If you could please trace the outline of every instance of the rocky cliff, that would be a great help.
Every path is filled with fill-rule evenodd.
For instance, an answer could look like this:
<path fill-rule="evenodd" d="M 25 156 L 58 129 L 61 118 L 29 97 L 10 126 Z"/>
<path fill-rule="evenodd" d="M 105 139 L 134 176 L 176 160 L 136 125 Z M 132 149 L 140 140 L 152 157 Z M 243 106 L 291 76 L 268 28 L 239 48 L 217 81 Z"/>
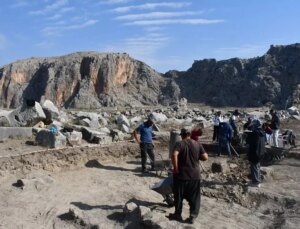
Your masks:
<path fill-rule="evenodd" d="M 167 105 L 177 102 L 179 98 L 185 97 L 190 102 L 199 102 L 217 106 L 260 106 L 273 104 L 281 108 L 287 106 L 300 103 L 300 43 L 286 46 L 272 46 L 266 54 L 261 57 L 249 59 L 240 59 L 236 58 L 220 61 L 213 59 L 207 59 L 195 61 L 190 69 L 181 72 L 173 70 L 163 75 L 152 69 L 144 63 L 131 58 L 125 53 L 106 53 L 88 52 L 76 53 L 60 57 L 46 58 L 34 58 L 18 61 L 0 68 L 0 106 L 7 108 L 17 107 L 27 99 L 33 99 L 37 101 L 48 99 L 52 101 L 59 107 L 74 108 L 98 108 L 103 106 L 150 105 L 162 104 Z"/>
<path fill-rule="evenodd" d="M 181 96 L 186 97 L 189 102 L 203 102 L 207 104 L 219 106 L 250 106 L 275 105 L 282 108 L 288 105 L 295 104 L 299 104 L 300 88 L 300 44 L 283 46 L 271 46 L 268 52 L 261 57 L 249 59 L 240 59 L 236 58 L 220 61 L 213 59 L 206 59 L 194 62 L 191 68 L 184 72 L 170 71 L 165 74 L 166 77 L 174 79 L 181 89 Z"/>
<path fill-rule="evenodd" d="M 33 99 L 37 101 L 48 99 L 54 102 L 57 106 L 69 108 L 97 108 L 103 106 L 111 106 L 131 104 L 140 105 L 154 105 L 171 99 L 167 96 L 162 96 L 161 91 L 167 86 L 169 86 L 168 80 L 163 79 L 161 75 L 142 62 L 130 58 L 128 54 L 85 52 L 83 53 L 76 53 L 60 57 L 48 58 L 34 58 L 18 61 L 0 68 L 0 105 L 6 108 L 12 108 L 20 105 L 27 99 Z"/>

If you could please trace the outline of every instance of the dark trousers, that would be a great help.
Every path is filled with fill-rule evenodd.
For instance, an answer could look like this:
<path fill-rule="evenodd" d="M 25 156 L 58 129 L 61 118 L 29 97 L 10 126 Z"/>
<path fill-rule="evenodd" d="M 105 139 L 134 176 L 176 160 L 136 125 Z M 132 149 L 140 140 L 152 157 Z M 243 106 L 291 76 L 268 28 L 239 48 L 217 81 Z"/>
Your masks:
<path fill-rule="evenodd" d="M 146 169 L 147 155 L 149 156 L 151 161 L 151 166 L 153 170 L 154 168 L 155 156 L 153 151 L 154 147 L 152 143 L 140 143 L 140 147 L 141 159 L 142 170 L 144 170 Z"/>
<path fill-rule="evenodd" d="M 227 142 L 219 142 L 218 149 L 218 155 L 221 155 L 222 152 L 225 152 L 230 158 L 231 156 L 230 142 L 229 141 Z"/>
<path fill-rule="evenodd" d="M 254 163 L 255 162 L 250 162 L 251 178 L 253 183 L 260 183 L 261 181 L 260 166 L 260 162 Z"/>
<path fill-rule="evenodd" d="M 175 206 L 175 214 L 180 215 L 181 215 L 182 211 L 183 204 L 182 203 L 184 198 L 188 201 L 190 209 L 190 216 L 191 216 L 195 218 L 198 216 L 200 209 L 201 196 L 200 191 L 200 180 L 181 180 L 174 178 L 173 179 L 173 187 Z"/>
<path fill-rule="evenodd" d="M 213 141 L 217 140 L 218 142 L 218 138 L 219 126 L 214 126 L 213 131 Z"/>

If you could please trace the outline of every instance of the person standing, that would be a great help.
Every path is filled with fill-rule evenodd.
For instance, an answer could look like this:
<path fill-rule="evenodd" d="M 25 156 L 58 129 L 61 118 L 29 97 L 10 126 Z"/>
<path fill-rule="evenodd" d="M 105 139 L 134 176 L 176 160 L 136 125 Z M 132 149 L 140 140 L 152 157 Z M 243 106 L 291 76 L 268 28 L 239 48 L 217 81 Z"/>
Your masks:
<path fill-rule="evenodd" d="M 200 143 L 195 141 L 190 138 L 191 134 L 188 130 L 183 128 L 180 133 L 182 140 L 176 143 L 173 152 L 172 156 L 173 172 L 173 187 L 175 206 L 175 213 L 169 215 L 170 220 L 175 220 L 182 221 L 182 215 L 183 199 L 185 199 L 189 202 L 190 212 L 189 218 L 185 219 L 187 223 L 193 224 L 199 213 L 200 209 L 200 166 L 199 160 L 205 161 L 208 160 L 208 156 L 203 147 Z"/>
<path fill-rule="evenodd" d="M 253 120 L 252 127 L 253 131 L 249 133 L 248 138 L 249 147 L 248 150 L 248 159 L 250 163 L 251 179 L 250 186 L 259 187 L 260 187 L 261 180 L 260 167 L 260 162 L 262 159 L 265 152 L 265 133 L 262 128 L 261 124 L 259 120 Z"/>
<path fill-rule="evenodd" d="M 233 131 L 231 125 L 225 122 L 221 122 L 220 124 L 219 133 L 219 140 L 218 151 L 217 156 L 220 156 L 222 151 L 223 153 L 224 151 L 227 153 L 228 157 L 231 157 L 231 152 L 230 148 L 231 144 L 231 140 L 233 136 Z"/>
<path fill-rule="evenodd" d="M 280 125 L 280 120 L 277 114 L 277 112 L 272 109 L 271 108 L 270 113 L 272 117 L 270 127 L 272 130 L 272 135 L 273 145 L 276 147 L 278 147 L 278 140 Z"/>
<path fill-rule="evenodd" d="M 238 136 L 239 132 L 238 134 L 238 128 L 237 124 L 238 118 L 240 113 L 239 112 L 237 108 L 233 113 L 229 120 L 229 124 L 231 125 L 233 131 L 233 135 L 234 137 Z"/>
<path fill-rule="evenodd" d="M 196 140 L 194 141 L 199 141 L 199 137 L 203 135 L 203 131 L 202 128 L 198 127 L 196 127 L 192 130 L 191 135 L 191 139 Z"/>
<path fill-rule="evenodd" d="M 213 117 L 213 139 L 211 140 L 216 141 L 214 140 L 218 141 L 218 137 L 219 125 L 222 121 L 223 123 L 223 120 L 221 116 L 221 112 L 219 110 Z"/>
<path fill-rule="evenodd" d="M 137 143 L 139 143 L 140 147 L 141 160 L 142 172 L 147 172 L 146 166 L 147 158 L 147 153 L 150 158 L 151 162 L 151 170 L 154 170 L 155 157 L 154 152 L 154 146 L 152 142 L 153 133 L 153 129 L 152 127 L 154 123 L 152 118 L 147 118 L 149 119 L 145 122 L 141 124 L 133 131 L 133 135 Z M 138 137 L 138 133 L 140 133 L 140 140 Z"/>

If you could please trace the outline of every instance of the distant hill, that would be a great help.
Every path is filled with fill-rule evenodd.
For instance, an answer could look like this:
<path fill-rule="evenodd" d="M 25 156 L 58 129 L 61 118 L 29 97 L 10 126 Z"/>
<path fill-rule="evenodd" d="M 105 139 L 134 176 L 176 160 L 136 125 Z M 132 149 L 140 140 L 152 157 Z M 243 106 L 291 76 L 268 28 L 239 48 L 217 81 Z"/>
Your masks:
<path fill-rule="evenodd" d="M 190 69 L 181 72 L 175 71 L 169 71 L 164 75 L 168 78 L 173 78 L 180 87 L 181 91 L 180 96 L 187 98 L 189 102 L 201 102 L 212 105 L 219 106 L 260 106 L 268 104 L 273 104 L 284 109 L 285 105 L 299 104 L 300 94 L 300 43 L 284 46 L 271 46 L 267 53 L 261 57 L 246 59 L 235 58 L 227 60 L 217 61 L 214 59 L 207 59 L 195 61 Z"/>
<path fill-rule="evenodd" d="M 187 98 L 189 102 L 205 103 L 209 105 L 222 106 L 260 106 L 268 104 L 273 104 L 281 108 L 293 104 L 298 104 L 300 100 L 300 44 L 282 46 L 271 46 L 268 52 L 261 57 L 246 59 L 233 58 L 228 60 L 218 61 L 214 59 L 207 59 L 195 61 L 190 69 L 183 71 L 172 70 L 164 74 L 160 74 L 141 61 L 135 60 L 125 53 L 108 53 L 86 52 L 75 53 L 59 57 L 43 58 L 33 58 L 17 61 L 0 68 L 0 106 L 7 108 L 13 108 L 20 105 L 27 99 L 34 99 L 38 101 L 45 99 L 50 99 L 59 107 L 86 109 L 97 108 L 104 106 L 149 105 L 169 105 L 175 103 L 182 97 Z"/>

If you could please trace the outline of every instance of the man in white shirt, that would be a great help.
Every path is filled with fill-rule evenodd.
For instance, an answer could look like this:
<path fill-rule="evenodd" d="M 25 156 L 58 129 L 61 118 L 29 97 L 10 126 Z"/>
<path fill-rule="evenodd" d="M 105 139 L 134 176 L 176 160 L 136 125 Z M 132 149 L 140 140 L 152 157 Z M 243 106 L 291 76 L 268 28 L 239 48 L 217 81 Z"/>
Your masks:
<path fill-rule="evenodd" d="M 223 122 L 223 118 L 221 116 L 221 111 L 218 111 L 213 117 L 213 124 L 214 128 L 213 131 L 213 138 L 212 140 L 214 141 L 218 141 L 218 137 L 219 127 L 220 122 Z"/>

